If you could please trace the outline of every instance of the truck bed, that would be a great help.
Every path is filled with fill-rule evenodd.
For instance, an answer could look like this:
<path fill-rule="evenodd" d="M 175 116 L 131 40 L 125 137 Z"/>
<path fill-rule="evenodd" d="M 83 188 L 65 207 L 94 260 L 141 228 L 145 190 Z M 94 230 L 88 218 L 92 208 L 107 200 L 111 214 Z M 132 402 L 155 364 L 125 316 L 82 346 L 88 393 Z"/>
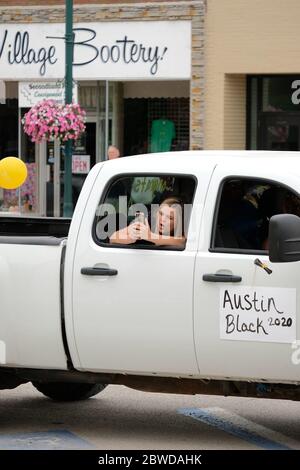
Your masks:
<path fill-rule="evenodd" d="M 71 218 L 55 218 L 37 217 L 7 216 L 1 217 L 0 215 L 0 237 L 4 243 L 5 241 L 5 237 L 42 237 L 67 238 L 71 221 Z"/>

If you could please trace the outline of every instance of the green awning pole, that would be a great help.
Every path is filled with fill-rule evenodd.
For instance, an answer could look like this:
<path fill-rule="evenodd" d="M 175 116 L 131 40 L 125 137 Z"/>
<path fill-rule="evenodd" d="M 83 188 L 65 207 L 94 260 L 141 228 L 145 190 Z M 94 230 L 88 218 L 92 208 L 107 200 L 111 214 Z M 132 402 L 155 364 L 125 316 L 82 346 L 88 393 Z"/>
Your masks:
<path fill-rule="evenodd" d="M 65 104 L 72 103 L 73 79 L 73 4 L 73 0 L 66 0 L 66 4 L 65 43 L 65 85 Z M 69 139 L 65 143 L 64 175 L 64 196 L 63 213 L 64 217 L 72 217 L 73 212 L 72 189 L 72 161 L 73 141 Z"/>

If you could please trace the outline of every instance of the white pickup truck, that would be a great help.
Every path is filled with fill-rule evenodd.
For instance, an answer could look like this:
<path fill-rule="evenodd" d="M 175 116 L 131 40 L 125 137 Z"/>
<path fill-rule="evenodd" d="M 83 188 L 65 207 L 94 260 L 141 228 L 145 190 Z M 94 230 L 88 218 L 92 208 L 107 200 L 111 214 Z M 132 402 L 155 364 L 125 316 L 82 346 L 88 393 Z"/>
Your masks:
<path fill-rule="evenodd" d="M 300 254 L 300 158 L 296 153 L 274 152 L 255 152 L 203 151 L 137 156 L 97 164 L 89 173 L 79 198 L 72 220 L 5 217 L 0 218 L 0 389 L 13 388 L 30 380 L 40 392 L 56 400 L 75 400 L 87 398 L 101 391 L 109 384 L 122 384 L 136 389 L 156 392 L 264 397 L 300 400 L 300 324 Z M 157 216 L 161 202 L 169 198 L 179 198 L 184 209 L 184 244 L 156 243 L 145 237 L 111 243 L 115 232 L 135 224 L 136 209 L 144 213 L 148 228 Z"/>

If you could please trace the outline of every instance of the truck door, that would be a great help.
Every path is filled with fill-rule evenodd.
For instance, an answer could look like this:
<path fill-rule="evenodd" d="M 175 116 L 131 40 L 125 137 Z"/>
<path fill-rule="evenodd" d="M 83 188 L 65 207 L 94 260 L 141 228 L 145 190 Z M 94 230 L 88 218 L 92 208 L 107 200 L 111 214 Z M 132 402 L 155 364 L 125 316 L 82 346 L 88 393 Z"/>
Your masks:
<path fill-rule="evenodd" d="M 291 175 L 280 176 L 269 166 L 264 175 L 261 168 L 258 164 L 256 169 L 245 161 L 242 170 L 237 173 L 234 167 L 219 165 L 212 176 L 203 217 L 203 229 L 196 261 L 194 310 L 196 351 L 201 375 L 219 378 L 282 380 L 299 380 L 300 370 L 292 362 L 293 343 L 296 339 L 297 316 L 300 312 L 299 297 L 296 292 L 299 287 L 299 263 L 271 264 L 268 257 L 268 225 L 270 217 L 278 213 L 288 212 L 300 215 L 299 183 L 297 178 Z"/>
<path fill-rule="evenodd" d="M 151 243 L 111 244 L 109 238 L 115 231 L 128 226 L 133 219 L 137 210 L 148 211 L 146 218 L 154 231 L 155 215 L 153 211 L 167 195 L 182 195 L 188 204 L 193 203 L 196 190 L 197 180 L 193 175 L 184 176 L 165 173 L 126 173 L 115 176 L 111 169 L 116 167 L 107 164 L 103 166 L 92 192 L 80 226 L 73 267 L 73 319 L 76 347 L 79 359 L 77 366 L 83 370 L 102 371 L 114 371 L 155 374 L 188 375 L 198 374 L 193 338 L 193 280 L 197 240 L 188 234 L 186 242 L 182 247 L 157 247 Z M 204 200 L 211 170 L 206 168 L 198 185 L 197 198 Z M 116 225 L 109 227 L 111 207 L 116 210 Z M 104 188 L 102 194 L 97 188 Z"/>

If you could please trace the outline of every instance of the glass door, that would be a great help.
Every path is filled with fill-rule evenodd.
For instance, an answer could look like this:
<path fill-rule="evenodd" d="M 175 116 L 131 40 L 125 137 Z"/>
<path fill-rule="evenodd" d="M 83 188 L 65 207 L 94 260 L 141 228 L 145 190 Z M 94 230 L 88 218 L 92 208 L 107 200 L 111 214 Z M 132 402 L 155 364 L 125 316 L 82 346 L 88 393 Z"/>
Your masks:
<path fill-rule="evenodd" d="M 112 144 L 119 148 L 122 156 L 123 152 L 123 84 L 119 82 L 99 81 L 97 82 L 79 83 L 79 102 L 82 107 L 87 113 L 87 133 L 93 136 L 94 129 L 89 128 L 89 123 L 96 123 L 96 156 L 95 163 L 106 160 L 108 146 Z"/>

